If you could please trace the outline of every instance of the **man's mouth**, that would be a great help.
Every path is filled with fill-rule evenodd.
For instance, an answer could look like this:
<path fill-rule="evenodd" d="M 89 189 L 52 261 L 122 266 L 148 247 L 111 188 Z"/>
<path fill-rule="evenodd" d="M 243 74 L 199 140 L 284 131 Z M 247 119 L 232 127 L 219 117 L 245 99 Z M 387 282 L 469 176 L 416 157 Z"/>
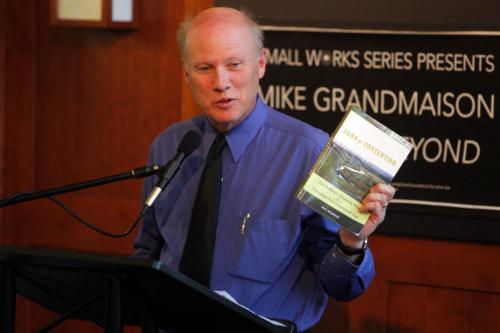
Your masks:
<path fill-rule="evenodd" d="M 228 98 L 223 98 L 218 100 L 213 103 L 214 105 L 220 108 L 227 108 L 231 107 L 235 100 L 236 99 Z"/>

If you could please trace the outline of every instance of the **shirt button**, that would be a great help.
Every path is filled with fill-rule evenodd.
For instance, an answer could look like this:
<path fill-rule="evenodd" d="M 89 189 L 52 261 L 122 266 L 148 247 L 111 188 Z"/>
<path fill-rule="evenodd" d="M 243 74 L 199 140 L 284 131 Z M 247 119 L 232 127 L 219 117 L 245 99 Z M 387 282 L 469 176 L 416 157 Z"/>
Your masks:
<path fill-rule="evenodd" d="M 222 183 L 224 180 L 222 176 L 220 180 Z"/>

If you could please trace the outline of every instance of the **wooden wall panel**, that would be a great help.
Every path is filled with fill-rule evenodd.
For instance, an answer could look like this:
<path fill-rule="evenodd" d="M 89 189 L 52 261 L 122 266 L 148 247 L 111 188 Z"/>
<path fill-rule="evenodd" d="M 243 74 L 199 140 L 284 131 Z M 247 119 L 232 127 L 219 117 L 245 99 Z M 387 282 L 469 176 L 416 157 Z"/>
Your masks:
<path fill-rule="evenodd" d="M 150 143 L 164 128 L 181 118 L 182 106 L 182 73 L 179 53 L 175 39 L 176 29 L 187 8 L 196 11 L 210 2 L 149 0 L 140 2 L 140 27 L 135 30 L 84 29 L 49 26 L 49 1 L 7 0 L 0 3 L 2 19 L 0 26 L 1 67 L 0 108 L 1 197 L 24 191 L 39 190 L 123 172 L 145 164 Z M 48 200 L 39 200 L 2 209 L 3 218 L 0 227 L 0 243 L 7 244 L 129 255 L 132 251 L 132 243 L 135 233 L 125 239 L 115 240 L 97 234 L 79 224 Z M 119 183 L 60 196 L 63 201 L 89 221 L 109 231 L 123 231 L 134 221 L 140 210 L 139 200 L 142 183 L 139 179 Z M 19 296 L 17 319 L 19 332 L 32 332 L 55 316 Z M 100 328 L 72 320 L 55 331 L 100 332 Z"/>
<path fill-rule="evenodd" d="M 499 327 L 500 299 L 500 272 L 496 267 L 500 261 L 500 249 L 497 245 L 465 243 L 435 240 L 380 236 L 371 236 L 370 247 L 375 257 L 377 276 L 366 293 L 354 301 L 347 303 L 331 301 L 325 315 L 319 325 L 314 328 L 313 333 L 331 332 L 332 327 L 340 327 L 343 332 L 361 333 L 410 332 L 471 332 L 494 331 Z M 482 303 L 474 309 L 473 304 Z"/>
<path fill-rule="evenodd" d="M 140 29 L 129 31 L 116 31 L 105 29 L 87 29 L 55 28 L 49 26 L 47 1 L 39 9 L 39 48 L 38 95 L 37 126 L 36 173 L 37 189 L 57 185 L 55 182 L 67 183 L 120 172 L 145 163 L 146 155 L 151 141 L 162 129 L 179 119 L 181 101 L 180 96 L 180 64 L 174 34 L 182 12 L 182 3 L 173 1 L 142 1 Z M 137 187 L 124 182 L 118 185 L 119 191 L 105 187 L 99 190 L 100 195 L 138 200 Z"/>
<path fill-rule="evenodd" d="M 389 283 L 387 305 L 387 332 L 397 333 L 406 332 L 489 332 L 493 328 L 500 328 L 500 317 L 497 311 L 500 307 L 500 299 L 497 293 L 441 287 L 431 287 L 401 283 Z"/>
<path fill-rule="evenodd" d="M 150 142 L 161 130 L 179 119 L 181 107 L 181 73 L 179 55 L 175 42 L 175 31 L 183 12 L 183 2 L 141 1 L 141 25 L 138 30 L 122 31 L 49 27 L 49 1 L 31 2 L 8 1 L 9 11 L 16 20 L 9 25 L 9 33 L 16 30 L 15 39 L 8 46 L 8 88 L 6 105 L 6 123 L 11 126 L 6 133 L 7 166 L 5 190 L 8 194 L 28 190 L 39 190 L 123 172 L 145 164 Z M 131 253 L 133 236 L 122 242 L 102 238 L 92 232 L 83 230 L 51 203 L 43 200 L 36 203 L 27 203 L 4 210 L 13 218 L 6 219 L 4 226 L 7 237 L 3 242 L 27 245 L 59 246 L 69 242 L 71 248 L 101 251 L 111 248 L 116 252 Z M 73 208 L 91 221 L 119 229 L 131 223 L 138 214 L 141 182 L 131 180 L 61 197 L 71 202 Z M 94 249 L 87 244 L 99 245 Z"/>
<path fill-rule="evenodd" d="M 8 1 L 2 2 L 4 13 L 5 23 L 2 33 L 4 40 L 4 56 L 2 78 L 4 85 L 4 95 L 2 106 L 3 110 L 4 130 L 2 134 L 3 144 L 2 197 L 10 195 L 17 189 L 33 188 L 33 174 L 34 150 L 33 146 L 36 86 L 35 66 L 36 62 L 35 56 L 36 50 L 36 7 L 28 0 Z M 3 243 L 8 242 L 7 234 L 11 233 L 12 224 L 15 219 L 16 208 L 12 209 L 2 209 L 3 220 L 0 226 L 0 236 Z"/>
<path fill-rule="evenodd" d="M 5 74 L 6 70 L 6 21 L 7 16 L 6 9 L 6 2 L 2 1 L 0 4 L 0 177 L 0 198 L 4 198 L 5 177 L 3 176 L 5 173 L 5 158 L 4 160 L 5 152 L 5 84 L 6 78 Z M 2 238 L 2 230 L 1 226 L 3 219 L 3 212 L 0 208 L 0 243 Z"/>

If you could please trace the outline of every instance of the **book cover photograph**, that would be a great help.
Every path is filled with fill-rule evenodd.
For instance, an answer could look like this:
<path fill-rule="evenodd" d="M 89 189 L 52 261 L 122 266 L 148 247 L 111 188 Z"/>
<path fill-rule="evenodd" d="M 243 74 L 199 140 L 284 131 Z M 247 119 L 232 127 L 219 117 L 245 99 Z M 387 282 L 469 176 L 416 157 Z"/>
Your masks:
<path fill-rule="evenodd" d="M 390 184 L 413 147 L 408 141 L 364 112 L 357 105 L 351 105 L 348 109 L 301 186 L 297 189 L 296 197 L 302 202 L 318 213 L 339 224 L 358 235 L 369 217 L 370 213 L 359 213 L 362 199 L 371 187 L 378 183 Z"/>

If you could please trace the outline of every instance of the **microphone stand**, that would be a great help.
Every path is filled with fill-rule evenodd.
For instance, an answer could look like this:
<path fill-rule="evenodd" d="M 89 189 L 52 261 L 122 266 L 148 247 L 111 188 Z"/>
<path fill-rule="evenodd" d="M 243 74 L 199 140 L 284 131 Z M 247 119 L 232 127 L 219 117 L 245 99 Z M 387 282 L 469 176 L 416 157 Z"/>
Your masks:
<path fill-rule="evenodd" d="M 0 208 L 11 205 L 23 202 L 51 196 L 70 192 L 114 182 L 132 178 L 137 179 L 153 175 L 158 173 L 163 169 L 157 165 L 150 165 L 152 166 L 147 166 L 136 168 L 128 172 L 123 173 L 76 183 L 36 192 L 24 193 L 17 194 L 10 198 L 0 200 Z"/>

